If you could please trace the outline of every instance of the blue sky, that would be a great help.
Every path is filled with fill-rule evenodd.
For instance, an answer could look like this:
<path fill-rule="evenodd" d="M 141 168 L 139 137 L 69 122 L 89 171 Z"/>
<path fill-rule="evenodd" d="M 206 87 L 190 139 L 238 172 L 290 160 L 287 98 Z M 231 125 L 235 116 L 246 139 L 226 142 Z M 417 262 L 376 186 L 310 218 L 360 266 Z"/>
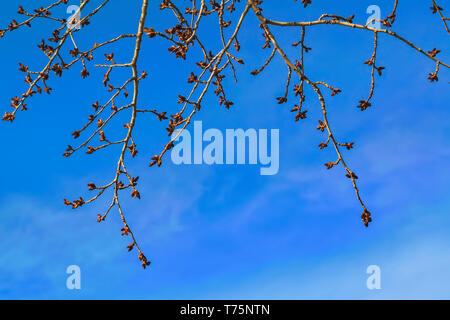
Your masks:
<path fill-rule="evenodd" d="M 91 77 L 81 81 L 79 66 L 50 85 L 55 89 L 50 97 L 36 97 L 13 125 L 2 123 L 0 129 L 2 140 L 0 203 L 0 299 L 103 299 L 386 299 L 450 298 L 450 212 L 449 83 L 450 71 L 442 69 L 438 84 L 430 84 L 426 77 L 436 67 L 433 63 L 396 40 L 381 35 L 378 62 L 387 68 L 382 78 L 377 79 L 374 107 L 363 113 L 356 108 L 357 102 L 369 93 L 370 69 L 362 63 L 371 56 L 373 41 L 371 33 L 334 26 L 313 27 L 307 34 L 307 45 L 313 48 L 306 58 L 306 71 L 313 80 L 324 80 L 342 89 L 343 93 L 333 99 L 327 96 L 329 117 L 337 137 L 355 142 L 355 149 L 345 154 L 348 162 L 358 175 L 362 194 L 376 221 L 366 230 L 359 219 L 361 210 L 341 167 L 328 172 L 322 164 L 336 158 L 331 149 L 321 151 L 317 147 L 323 137 L 315 129 L 321 113 L 313 92 L 307 92 L 308 120 L 295 124 L 289 105 L 278 105 L 274 98 L 283 95 L 286 69 L 279 57 L 261 76 L 254 78 L 248 73 L 262 64 L 269 53 L 259 49 L 263 42 L 254 17 L 250 14 L 240 38 L 245 65 L 239 68 L 237 85 L 228 77 L 224 81 L 235 106 L 229 111 L 217 106 L 215 97 L 208 96 L 197 119 L 203 121 L 204 128 L 233 128 L 280 129 L 280 170 L 276 176 L 259 176 L 259 166 L 175 166 L 168 161 L 160 168 L 147 168 L 148 160 L 163 147 L 166 137 L 164 125 L 149 117 L 139 118 L 137 128 L 138 157 L 128 164 L 130 170 L 140 177 L 141 199 L 124 202 L 129 221 L 152 263 L 151 270 L 142 270 L 135 256 L 126 252 L 127 240 L 120 237 L 121 223 L 116 211 L 105 224 L 96 224 L 96 215 L 107 207 L 108 198 L 77 211 L 64 207 L 62 199 L 86 196 L 86 183 L 110 181 L 119 150 L 113 149 L 90 156 L 81 153 L 67 160 L 61 156 L 67 144 L 73 143 L 70 134 L 82 125 L 94 102 L 109 97 L 99 82 L 102 74 L 90 67 Z M 177 94 L 186 93 L 191 60 L 184 62 L 176 60 L 166 51 L 164 41 L 145 39 L 141 67 L 151 75 L 142 86 L 140 104 L 172 112 L 177 110 Z M 2 60 L 1 94 L 5 111 L 11 97 L 19 94 L 24 87 L 23 76 L 16 71 L 19 60 L 36 70 L 45 62 L 35 46 L 42 37 L 42 32 L 51 32 L 51 23 L 10 34 L 0 40 Z M 429 2 L 412 1 L 401 5 L 394 30 L 428 50 L 438 47 L 442 59 L 450 61 L 448 36 L 437 16 L 431 15 Z M 392 10 L 392 1 L 317 1 L 308 9 L 287 0 L 284 5 L 266 0 L 265 13 L 277 20 L 315 19 L 324 11 L 346 16 L 356 13 L 356 22 L 363 23 L 367 20 L 366 8 L 373 4 L 380 5 L 383 17 Z M 86 46 L 109 39 L 121 32 L 134 32 L 140 4 L 136 1 L 123 8 L 114 3 L 76 39 Z M 66 267 L 80 265 L 82 276 L 82 290 L 66 290 Z M 381 267 L 381 290 L 368 290 L 366 269 L 370 264 Z M 159 29 L 168 28 L 167 16 L 158 12 L 156 1 L 151 7 L 147 25 Z M 274 28 L 274 32 L 286 48 L 298 39 L 299 31 Z M 0 15 L 5 26 L 17 10 L 17 4 L 6 2 Z M 131 42 L 113 52 L 124 62 L 130 55 Z M 23 7 L 35 7 L 35 1 L 24 0 Z M 119 124 L 110 134 L 123 134 Z M 207 40 L 216 46 L 211 34 L 204 34 Z M 295 51 L 288 49 L 289 54 L 296 59 Z"/>

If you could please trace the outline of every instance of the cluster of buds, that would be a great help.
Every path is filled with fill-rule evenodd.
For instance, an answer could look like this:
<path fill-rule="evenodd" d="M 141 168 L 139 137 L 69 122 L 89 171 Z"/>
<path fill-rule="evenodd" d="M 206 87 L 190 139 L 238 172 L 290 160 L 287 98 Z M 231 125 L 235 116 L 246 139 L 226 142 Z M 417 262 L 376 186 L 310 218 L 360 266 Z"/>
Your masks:
<path fill-rule="evenodd" d="M 365 209 L 361 216 L 361 219 L 366 227 L 368 227 L 371 222 L 372 222 L 371 213 Z"/>

